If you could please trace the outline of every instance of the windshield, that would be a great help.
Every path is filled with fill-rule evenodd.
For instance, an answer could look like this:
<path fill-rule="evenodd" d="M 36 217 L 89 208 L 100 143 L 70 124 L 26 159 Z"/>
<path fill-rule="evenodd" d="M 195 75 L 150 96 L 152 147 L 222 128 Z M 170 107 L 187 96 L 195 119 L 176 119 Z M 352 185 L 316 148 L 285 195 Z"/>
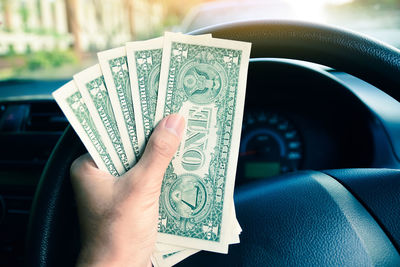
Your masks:
<path fill-rule="evenodd" d="M 165 31 L 176 31 L 185 32 L 219 23 L 249 19 L 289 19 L 318 22 L 347 28 L 361 32 L 400 48 L 400 0 L 300 0 L 240 1 L 209 1 L 203 0 L 185 1 L 163 0 L 22 0 L 0 0 L 0 80 L 21 79 L 45 80 L 52 79 L 70 79 L 73 74 L 96 62 L 96 53 L 103 50 L 124 45 L 127 41 L 147 39 L 161 35 Z"/>

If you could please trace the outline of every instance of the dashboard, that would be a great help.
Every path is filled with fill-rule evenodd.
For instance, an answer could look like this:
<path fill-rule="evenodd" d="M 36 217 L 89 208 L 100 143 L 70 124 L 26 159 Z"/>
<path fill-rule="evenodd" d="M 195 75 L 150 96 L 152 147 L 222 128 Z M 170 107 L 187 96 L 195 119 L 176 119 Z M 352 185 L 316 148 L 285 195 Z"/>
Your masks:
<path fill-rule="evenodd" d="M 239 156 L 240 160 L 238 177 L 244 177 L 243 181 L 254 179 L 265 178 L 288 172 L 295 171 L 300 169 L 303 157 L 303 139 L 298 128 L 293 122 L 280 112 L 268 111 L 260 109 L 248 111 L 243 119 L 243 123 L 242 127 L 243 131 L 240 147 Z"/>
<path fill-rule="evenodd" d="M 300 170 L 314 170 L 344 168 L 365 168 L 378 167 L 399 168 L 400 163 L 396 155 L 393 136 L 398 136 L 396 130 L 400 128 L 400 116 L 395 115 L 394 110 L 400 110 L 399 104 L 376 88 L 348 74 L 325 67 L 311 65 L 299 61 L 279 59 L 252 59 L 249 66 L 248 80 L 237 171 L 236 187 L 261 179 L 270 179 L 279 174 Z M 16 81 L 0 82 L 0 194 L 0 265 L 18 265 L 22 262 L 24 236 L 34 192 L 44 166 L 54 147 L 68 123 L 51 96 L 51 92 L 68 81 Z"/>
<path fill-rule="evenodd" d="M 398 161 L 393 151 L 384 123 L 374 109 L 372 100 L 368 106 L 362 97 L 363 93 L 357 88 L 351 88 L 342 80 L 346 78 L 357 79 L 347 74 L 343 78 L 343 73 L 321 66 L 311 66 L 290 60 L 254 59 L 250 65 L 244 115 L 236 184 L 239 185 L 259 179 L 267 179 L 276 175 L 298 170 L 314 170 L 344 168 L 398 167 Z M 392 108 L 398 107 L 398 103 L 391 102 Z M 374 97 L 370 93 L 369 98 Z M 375 91 L 380 92 L 376 87 Z"/>

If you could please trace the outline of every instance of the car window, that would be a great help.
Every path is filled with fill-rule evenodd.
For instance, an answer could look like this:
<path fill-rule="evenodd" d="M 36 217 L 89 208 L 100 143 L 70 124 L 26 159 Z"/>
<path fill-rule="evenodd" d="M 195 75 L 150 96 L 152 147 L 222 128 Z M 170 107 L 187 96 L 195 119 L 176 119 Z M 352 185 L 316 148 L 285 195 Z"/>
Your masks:
<path fill-rule="evenodd" d="M 302 20 L 336 25 L 365 33 L 400 48 L 400 2 L 396 0 L 281 0 L 262 1 L 256 0 L 218 1 L 196 0 L 190 1 L 155 0 L 0 0 L 0 80 L 21 79 L 47 80 L 52 79 L 67 79 L 80 70 L 96 62 L 96 52 L 123 45 L 126 41 L 146 39 L 161 35 L 165 31 L 174 31 L 189 32 L 196 29 L 216 24 L 249 19 L 287 19 Z"/>

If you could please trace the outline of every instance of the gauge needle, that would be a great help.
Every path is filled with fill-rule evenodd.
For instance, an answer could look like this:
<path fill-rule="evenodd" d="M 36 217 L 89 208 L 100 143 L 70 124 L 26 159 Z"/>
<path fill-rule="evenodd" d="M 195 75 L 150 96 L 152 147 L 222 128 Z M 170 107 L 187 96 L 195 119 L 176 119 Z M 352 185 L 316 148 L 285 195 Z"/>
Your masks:
<path fill-rule="evenodd" d="M 257 152 L 256 150 L 253 150 L 249 151 L 241 152 L 240 155 L 241 156 L 255 155 Z"/>

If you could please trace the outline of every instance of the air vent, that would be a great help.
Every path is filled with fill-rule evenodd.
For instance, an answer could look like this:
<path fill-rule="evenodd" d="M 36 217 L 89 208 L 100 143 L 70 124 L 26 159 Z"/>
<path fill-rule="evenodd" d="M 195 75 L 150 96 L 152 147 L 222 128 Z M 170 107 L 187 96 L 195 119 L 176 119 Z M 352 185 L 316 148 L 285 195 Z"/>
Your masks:
<path fill-rule="evenodd" d="M 2 196 L 4 200 L 5 208 L 5 213 L 8 214 L 27 214 L 28 216 L 32 201 L 32 195 L 25 195 L 23 196 L 20 194 L 16 195 L 4 195 Z"/>
<path fill-rule="evenodd" d="M 26 118 L 28 117 L 29 111 L 29 105 L 25 104 L 11 104 L 7 105 L 1 105 L 1 109 L 2 111 L 0 121 L 0 132 L 19 132 L 23 128 L 26 123 Z"/>
<path fill-rule="evenodd" d="M 24 101 L 0 104 L 0 147 L 5 153 L 0 153 L 0 168 L 8 169 L 19 168 L 28 168 L 38 170 L 42 169 L 57 141 L 69 123 L 55 102 L 47 100 L 45 101 Z"/>
<path fill-rule="evenodd" d="M 30 104 L 30 110 L 28 118 L 25 127 L 25 131 L 30 132 L 63 132 L 69 122 L 67 120 L 60 109 L 55 102 L 35 102 Z"/>
<path fill-rule="evenodd" d="M 6 133 L 39 132 L 62 132 L 69 123 L 58 106 L 54 101 L 34 101 L 36 102 L 12 103 L 5 103 L 0 106 L 0 132 Z"/>

